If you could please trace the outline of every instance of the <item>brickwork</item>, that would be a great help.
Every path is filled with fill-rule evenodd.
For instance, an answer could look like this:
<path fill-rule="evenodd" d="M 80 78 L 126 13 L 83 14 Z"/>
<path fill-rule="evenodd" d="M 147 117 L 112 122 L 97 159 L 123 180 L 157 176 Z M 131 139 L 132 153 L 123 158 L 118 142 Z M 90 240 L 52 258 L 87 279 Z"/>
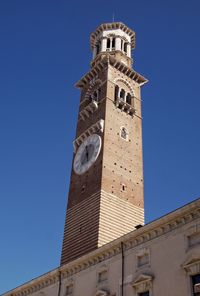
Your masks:
<path fill-rule="evenodd" d="M 81 90 L 80 104 L 76 135 L 76 145 L 74 153 L 74 158 L 80 144 L 92 133 L 97 133 L 101 138 L 102 144 L 100 153 L 94 164 L 84 174 L 76 174 L 72 168 L 67 210 L 61 261 L 62 265 L 107 243 L 134 229 L 136 225 L 144 223 L 143 180 L 142 135 L 141 103 L 140 90 L 142 84 L 146 82 L 144 78 L 130 68 L 132 62 L 131 58 L 126 56 L 122 51 L 106 52 L 97 55 L 90 71 L 77 84 Z M 118 104 L 116 100 L 116 91 L 117 87 L 123 90 L 125 93 L 130 95 L 130 102 L 126 105 L 126 98 Z M 91 127 L 101 120 L 105 123 L 102 129 L 97 131 L 91 131 Z M 127 134 L 127 138 L 123 138 L 121 134 L 123 128 Z"/>

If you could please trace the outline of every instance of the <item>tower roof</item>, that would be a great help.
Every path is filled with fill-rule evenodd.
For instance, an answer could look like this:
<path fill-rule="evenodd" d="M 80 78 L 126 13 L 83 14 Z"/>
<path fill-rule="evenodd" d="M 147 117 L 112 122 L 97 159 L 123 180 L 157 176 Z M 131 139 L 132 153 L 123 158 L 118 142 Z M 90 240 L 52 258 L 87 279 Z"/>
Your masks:
<path fill-rule="evenodd" d="M 135 48 L 135 32 L 126 26 L 124 23 L 120 22 L 113 22 L 111 23 L 104 23 L 99 26 L 92 34 L 91 32 L 90 39 L 91 48 L 93 49 L 95 45 L 96 38 L 97 38 L 99 34 L 106 30 L 113 30 L 120 29 L 126 33 L 131 37 L 131 47 L 132 49 Z"/>

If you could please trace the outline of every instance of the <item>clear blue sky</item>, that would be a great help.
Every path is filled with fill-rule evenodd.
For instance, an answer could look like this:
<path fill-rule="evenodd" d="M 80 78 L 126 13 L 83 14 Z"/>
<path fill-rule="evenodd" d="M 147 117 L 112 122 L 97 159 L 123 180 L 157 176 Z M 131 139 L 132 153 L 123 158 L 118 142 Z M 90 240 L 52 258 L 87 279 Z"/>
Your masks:
<path fill-rule="evenodd" d="M 134 69 L 149 79 L 149 83 L 143 89 L 143 127 L 146 223 L 151 221 L 199 197 L 200 189 L 200 140 L 199 136 L 200 118 L 199 114 L 200 108 L 200 0 L 138 1 L 129 0 L 125 1 L 87 0 L 83 1 L 51 0 L 0 0 L 0 140 L 0 195 L 1 199 L 0 214 L 0 294 L 58 266 L 60 258 L 66 204 L 72 157 L 72 142 L 74 138 L 79 100 L 79 91 L 74 88 L 74 83 L 88 71 L 91 58 L 89 43 L 89 35 L 101 22 L 110 22 L 114 11 L 116 21 L 121 21 L 136 31 L 136 44 Z"/>

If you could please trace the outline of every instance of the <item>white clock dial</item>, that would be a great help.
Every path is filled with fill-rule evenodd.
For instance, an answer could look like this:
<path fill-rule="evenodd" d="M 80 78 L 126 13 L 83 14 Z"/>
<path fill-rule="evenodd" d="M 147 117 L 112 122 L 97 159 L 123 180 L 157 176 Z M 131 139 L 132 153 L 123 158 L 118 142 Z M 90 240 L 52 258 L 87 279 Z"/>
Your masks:
<path fill-rule="evenodd" d="M 73 166 L 75 173 L 79 174 L 80 175 L 86 172 L 92 165 L 96 160 L 100 152 L 101 146 L 101 138 L 99 135 L 95 134 L 89 136 L 79 147 L 75 157 Z"/>

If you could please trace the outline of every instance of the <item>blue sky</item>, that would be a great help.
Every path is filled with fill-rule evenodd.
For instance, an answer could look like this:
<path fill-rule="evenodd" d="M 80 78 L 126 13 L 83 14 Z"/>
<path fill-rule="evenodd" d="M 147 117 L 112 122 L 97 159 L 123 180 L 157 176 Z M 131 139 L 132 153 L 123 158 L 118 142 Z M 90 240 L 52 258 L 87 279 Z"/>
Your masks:
<path fill-rule="evenodd" d="M 121 21 L 136 31 L 136 48 L 134 52 L 134 69 L 149 79 L 149 84 L 144 86 L 142 94 L 143 102 L 143 130 L 146 222 L 151 221 L 199 197 L 200 189 L 200 174 L 199 167 L 200 159 L 199 118 L 200 100 L 199 90 L 200 48 L 200 2 L 196 0 L 185 1 L 179 0 L 160 1 L 156 0 L 147 1 L 105 1 L 28 0 L 0 0 L 0 7 L 0 125 L 0 196 L 1 200 L 0 215 L 0 294 L 50 270 L 58 266 L 60 258 L 66 205 L 72 158 L 72 142 L 74 138 L 79 100 L 79 91 L 73 86 L 89 69 L 89 64 L 92 56 L 89 45 L 89 35 L 100 23 L 112 21 L 112 16 L 114 11 L 116 21 Z"/>

